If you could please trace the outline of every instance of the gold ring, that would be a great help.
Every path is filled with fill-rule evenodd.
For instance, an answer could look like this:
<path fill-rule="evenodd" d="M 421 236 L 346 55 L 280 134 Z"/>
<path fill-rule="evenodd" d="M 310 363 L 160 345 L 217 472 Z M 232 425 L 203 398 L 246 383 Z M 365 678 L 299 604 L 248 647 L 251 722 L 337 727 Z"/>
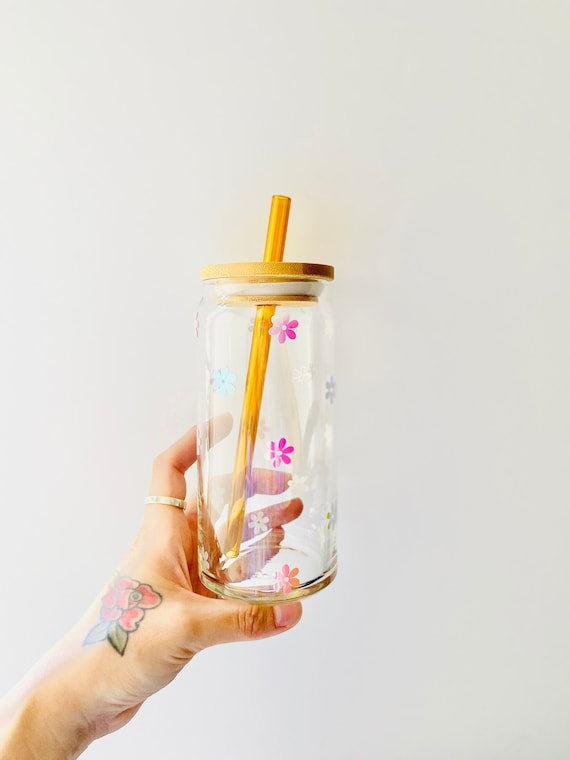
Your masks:
<path fill-rule="evenodd" d="M 145 500 L 144 504 L 158 504 L 158 503 L 177 507 L 185 510 L 186 502 L 187 501 L 167 496 L 148 496 Z"/>

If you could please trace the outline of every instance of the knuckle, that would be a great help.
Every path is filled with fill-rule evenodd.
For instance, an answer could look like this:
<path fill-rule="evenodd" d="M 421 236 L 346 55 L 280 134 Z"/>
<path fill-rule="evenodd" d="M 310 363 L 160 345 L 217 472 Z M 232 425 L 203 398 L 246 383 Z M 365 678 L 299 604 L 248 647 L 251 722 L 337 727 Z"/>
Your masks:
<path fill-rule="evenodd" d="M 162 452 L 154 457 L 152 468 L 154 473 L 160 472 L 164 470 L 167 465 L 166 457 L 165 452 Z"/>
<path fill-rule="evenodd" d="M 238 629 L 248 638 L 255 638 L 263 634 L 267 629 L 268 612 L 269 610 L 261 606 L 253 605 L 244 605 L 238 611 Z"/>

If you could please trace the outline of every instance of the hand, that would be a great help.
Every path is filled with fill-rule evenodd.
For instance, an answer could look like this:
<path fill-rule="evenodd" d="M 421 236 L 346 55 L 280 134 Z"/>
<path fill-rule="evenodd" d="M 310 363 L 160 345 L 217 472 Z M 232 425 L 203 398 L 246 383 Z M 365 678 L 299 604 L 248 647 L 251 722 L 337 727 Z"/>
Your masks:
<path fill-rule="evenodd" d="M 128 711 L 132 714 L 146 698 L 167 684 L 197 652 L 209 646 L 226 642 L 257 639 L 276 634 L 294 625 L 301 616 L 301 604 L 289 604 L 276 607 L 246 604 L 218 599 L 202 585 L 198 578 L 197 555 L 197 498 L 193 493 L 185 510 L 161 504 L 148 505 L 137 540 L 119 568 L 119 575 L 145 585 L 161 595 L 162 599 L 157 608 L 148 611 L 136 631 L 130 634 L 124 657 L 132 659 L 136 676 L 134 684 L 131 672 L 127 691 L 115 694 L 114 701 L 119 704 L 116 716 L 108 716 L 110 731 L 123 723 Z M 185 473 L 196 460 L 196 429 L 192 428 L 184 437 L 156 458 L 149 490 L 151 494 L 167 495 L 182 499 L 186 497 Z M 268 508 L 273 523 L 265 542 L 270 552 L 283 537 L 283 530 L 280 525 L 298 515 L 302 507 L 298 499 Z M 266 493 L 277 493 L 284 488 L 282 483 L 265 471 L 259 471 L 256 477 L 257 490 Z"/>
<path fill-rule="evenodd" d="M 29 754 L 25 754 L 22 743 L 17 745 L 20 758 L 77 756 L 93 739 L 118 729 L 131 719 L 145 699 L 169 683 L 196 653 L 207 647 L 227 642 L 247 641 L 271 636 L 291 628 L 301 618 L 301 605 L 297 603 L 276 606 L 252 605 L 216 598 L 199 582 L 197 562 L 197 507 L 195 494 L 188 500 L 186 510 L 161 504 L 148 504 L 135 542 L 119 566 L 116 576 L 75 628 L 46 659 L 28 692 L 14 730 L 24 732 Z M 185 473 L 196 460 L 196 428 L 192 428 L 177 442 L 157 457 L 154 463 L 149 493 L 186 499 Z M 265 541 L 269 557 L 283 537 L 282 525 L 299 515 L 303 505 L 297 498 L 287 502 L 278 502 L 265 510 L 271 526 Z M 256 488 L 262 493 L 281 493 L 285 486 L 270 471 L 260 470 L 255 475 Z M 49 754 L 47 748 L 46 725 L 61 754 Z M 67 708 L 65 716 L 58 706 L 64 698 Z"/>

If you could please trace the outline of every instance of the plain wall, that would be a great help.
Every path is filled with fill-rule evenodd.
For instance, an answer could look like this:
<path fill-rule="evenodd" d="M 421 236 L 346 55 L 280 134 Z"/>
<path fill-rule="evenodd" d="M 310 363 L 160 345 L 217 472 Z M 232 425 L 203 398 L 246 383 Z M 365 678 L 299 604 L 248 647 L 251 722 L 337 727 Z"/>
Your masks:
<path fill-rule="evenodd" d="M 286 257 L 334 264 L 337 278 L 330 290 L 336 316 L 339 483 L 339 575 L 331 587 L 305 602 L 303 622 L 290 633 L 265 642 L 218 647 L 199 655 L 171 686 L 150 700 L 127 727 L 88 748 L 85 758 L 275 758 L 387 758 L 397 760 L 566 760 L 570 755 L 570 611 L 569 602 L 570 452 L 568 98 L 570 5 L 564 2 L 399 2 L 384 0 L 274 0 L 38 2 L 0 0 L 0 300 L 1 368 L 0 691 L 4 693 L 77 618 L 111 574 L 138 528 L 153 457 L 194 422 L 196 411 L 194 314 L 200 295 L 200 265 L 261 258 L 272 193 L 292 196 Z"/>

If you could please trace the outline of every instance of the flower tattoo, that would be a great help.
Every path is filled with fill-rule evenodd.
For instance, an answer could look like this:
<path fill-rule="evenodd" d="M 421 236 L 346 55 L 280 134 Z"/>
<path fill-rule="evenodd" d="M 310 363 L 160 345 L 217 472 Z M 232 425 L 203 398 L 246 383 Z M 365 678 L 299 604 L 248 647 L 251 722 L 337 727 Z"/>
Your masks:
<path fill-rule="evenodd" d="M 84 646 L 107 640 L 119 654 L 123 655 L 127 645 L 129 634 L 137 630 L 145 615 L 145 610 L 160 606 L 163 597 L 149 585 L 140 583 L 128 577 L 117 575 L 108 591 L 103 598 L 100 614 L 100 620 L 89 632 L 84 642 Z"/>

